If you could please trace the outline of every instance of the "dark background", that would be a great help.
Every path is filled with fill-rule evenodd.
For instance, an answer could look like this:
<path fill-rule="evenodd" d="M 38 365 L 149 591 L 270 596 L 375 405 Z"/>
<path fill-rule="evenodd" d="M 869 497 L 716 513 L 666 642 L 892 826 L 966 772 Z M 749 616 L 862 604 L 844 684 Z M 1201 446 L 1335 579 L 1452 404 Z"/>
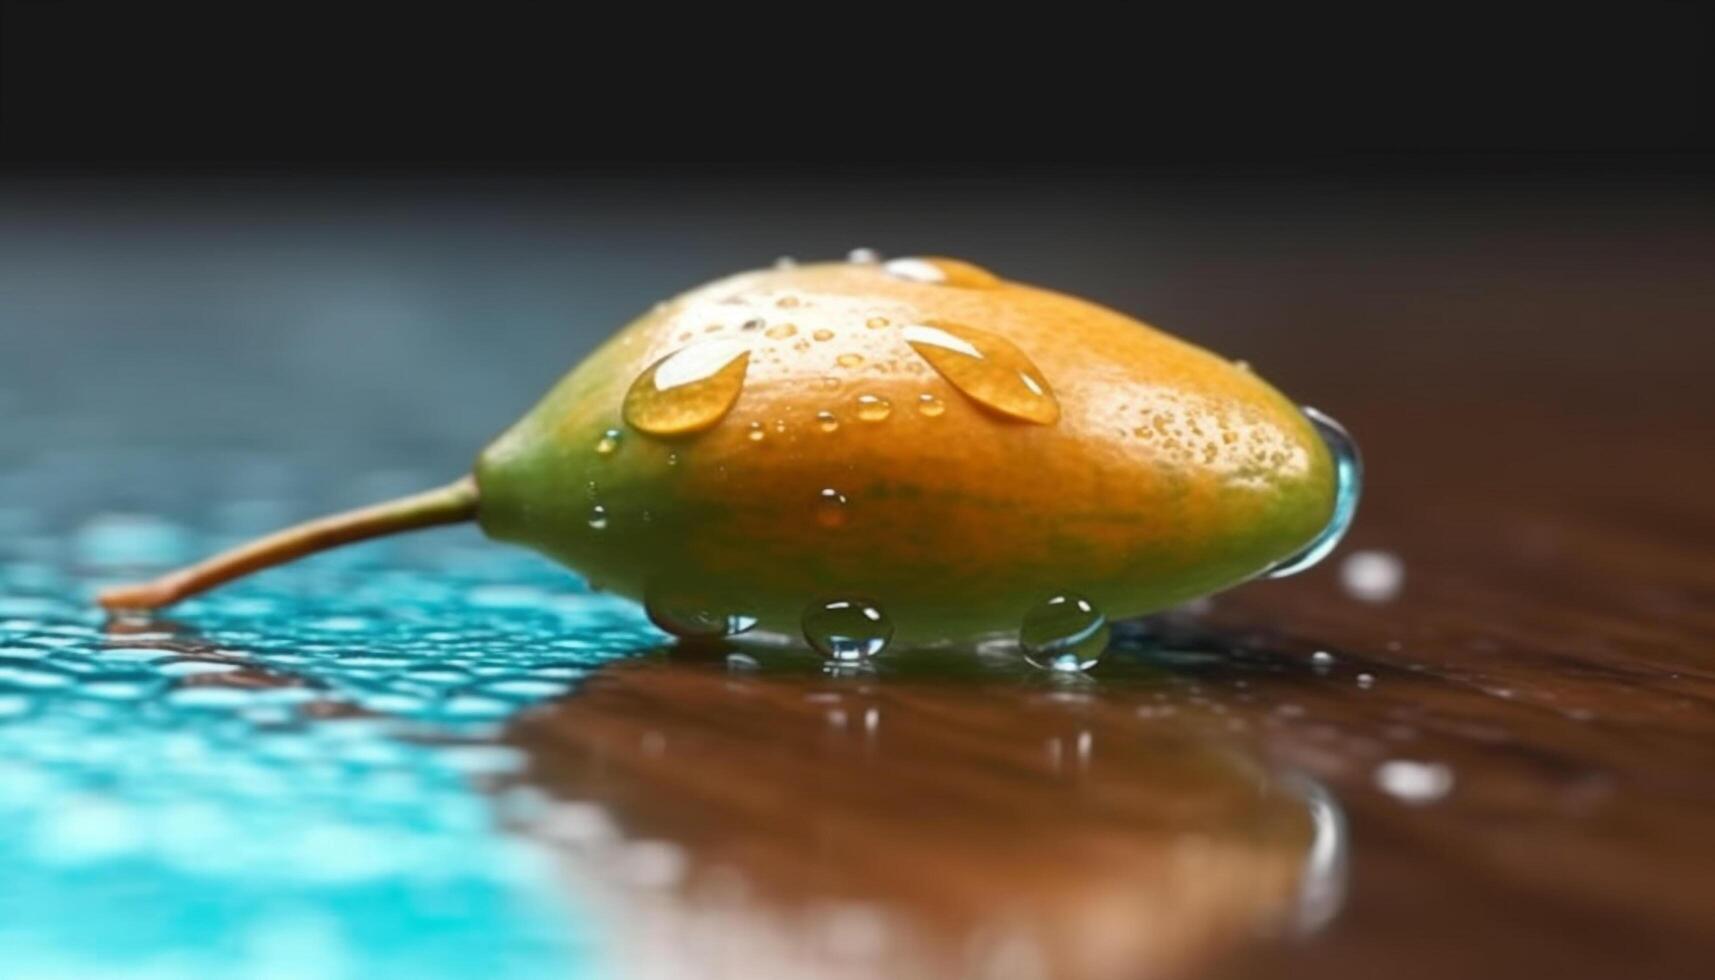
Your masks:
<path fill-rule="evenodd" d="M 969 14 L 957 21 L 922 10 L 805 7 L 752 18 L 736 12 L 548 6 L 440 10 L 303 4 L 105 5 L 73 2 L 7 4 L 4 37 L 4 150 L 9 166 L 38 171 L 373 171 L 592 174 L 1025 174 L 1048 179 L 1066 172 L 1364 176 L 1385 179 L 1436 174 L 1698 172 L 1715 145 L 1711 48 L 1715 17 L 1703 3 L 1643 3 L 1527 11 L 1408 4 L 1355 13 L 1154 10 Z"/>

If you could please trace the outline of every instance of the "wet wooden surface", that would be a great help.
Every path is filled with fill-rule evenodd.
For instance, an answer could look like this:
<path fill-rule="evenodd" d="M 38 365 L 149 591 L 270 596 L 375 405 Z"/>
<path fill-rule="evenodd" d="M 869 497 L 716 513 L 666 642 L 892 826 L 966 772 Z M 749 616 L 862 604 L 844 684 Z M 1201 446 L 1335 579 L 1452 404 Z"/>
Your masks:
<path fill-rule="evenodd" d="M 1000 663 L 972 678 L 905 662 L 865 677 L 825 677 L 811 662 L 763 656 L 760 671 L 681 653 L 614 668 L 569 699 L 521 718 L 508 736 L 531 756 L 527 781 L 575 812 L 600 812 L 628 846 L 567 834 L 570 874 L 623 866 L 624 847 L 641 843 L 677 870 L 640 886 L 616 870 L 596 875 L 616 894 L 615 929 L 633 930 L 641 964 L 688 960 L 712 975 L 1107 977 L 1703 977 L 1715 953 L 1715 524 L 1714 400 L 1688 363 L 1709 363 L 1709 297 L 1691 259 L 1711 253 L 1701 238 L 1691 254 L 1658 242 L 1639 253 L 1613 243 L 1584 285 L 1575 262 L 1478 271 L 1482 249 L 1459 264 L 1474 296 L 1435 297 L 1437 272 L 1396 263 L 1398 308 L 1367 322 L 1332 281 L 1270 286 L 1331 310 L 1309 347 L 1268 340 L 1258 369 L 1343 419 L 1366 450 L 1371 482 L 1355 532 L 1332 560 L 1293 580 L 1252 585 L 1126 629 L 1088 683 L 1059 684 Z"/>

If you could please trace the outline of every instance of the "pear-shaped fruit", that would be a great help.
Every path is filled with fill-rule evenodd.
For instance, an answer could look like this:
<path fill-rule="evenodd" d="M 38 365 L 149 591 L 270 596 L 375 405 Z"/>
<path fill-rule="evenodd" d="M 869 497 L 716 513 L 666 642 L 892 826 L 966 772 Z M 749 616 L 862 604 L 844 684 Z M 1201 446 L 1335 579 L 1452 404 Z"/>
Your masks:
<path fill-rule="evenodd" d="M 109 607 L 158 606 L 230 578 L 313 550 L 381 533 L 475 517 L 490 536 L 539 549 L 613 591 L 640 600 L 662 627 L 688 637 L 752 628 L 799 634 L 824 651 L 955 640 L 1018 627 L 1026 614 L 1054 595 L 1078 594 L 1109 619 L 1147 613 L 1284 567 L 1296 571 L 1327 552 L 1349 521 L 1357 496 L 1356 454 L 1332 421 L 1304 413 L 1250 371 L 1118 313 L 1072 297 L 999 279 L 978 267 L 948 259 L 908 259 L 885 263 L 827 263 L 746 273 L 706 285 L 656 307 L 597 349 L 479 457 L 473 476 L 435 492 L 297 528 L 151 584 L 106 592 Z"/>

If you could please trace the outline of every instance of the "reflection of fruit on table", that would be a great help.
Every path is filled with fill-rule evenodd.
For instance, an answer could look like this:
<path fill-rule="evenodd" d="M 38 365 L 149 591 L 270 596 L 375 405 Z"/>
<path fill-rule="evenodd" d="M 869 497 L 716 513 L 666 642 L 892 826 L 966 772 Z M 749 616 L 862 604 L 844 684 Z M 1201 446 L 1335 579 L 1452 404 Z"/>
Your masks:
<path fill-rule="evenodd" d="M 603 671 L 576 695 L 518 721 L 509 738 L 531 754 L 529 780 L 560 801 L 528 831 L 569 845 L 566 868 L 591 895 L 620 961 L 669 975 L 691 963 L 722 976 L 1124 977 L 1184 971 L 1259 930 L 1296 932 L 1319 924 L 1337 904 L 1344 856 L 1337 812 L 1315 787 L 1271 773 L 1214 732 L 1138 718 L 1133 706 L 1093 689 L 1005 680 L 819 678 L 813 671 L 731 672 L 720 663 L 656 658 Z"/>

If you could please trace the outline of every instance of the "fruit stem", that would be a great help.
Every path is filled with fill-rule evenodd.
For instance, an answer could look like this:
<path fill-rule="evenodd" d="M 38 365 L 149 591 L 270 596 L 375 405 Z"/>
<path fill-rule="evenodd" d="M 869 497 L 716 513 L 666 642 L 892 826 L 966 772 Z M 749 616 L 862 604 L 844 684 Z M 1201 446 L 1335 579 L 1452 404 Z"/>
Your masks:
<path fill-rule="evenodd" d="M 274 533 L 148 582 L 111 588 L 100 593 L 97 601 L 108 610 L 151 609 L 165 606 L 245 575 L 345 544 L 416 529 L 474 519 L 479 498 L 475 480 L 468 475 L 448 485 L 401 498 L 312 520 Z"/>

